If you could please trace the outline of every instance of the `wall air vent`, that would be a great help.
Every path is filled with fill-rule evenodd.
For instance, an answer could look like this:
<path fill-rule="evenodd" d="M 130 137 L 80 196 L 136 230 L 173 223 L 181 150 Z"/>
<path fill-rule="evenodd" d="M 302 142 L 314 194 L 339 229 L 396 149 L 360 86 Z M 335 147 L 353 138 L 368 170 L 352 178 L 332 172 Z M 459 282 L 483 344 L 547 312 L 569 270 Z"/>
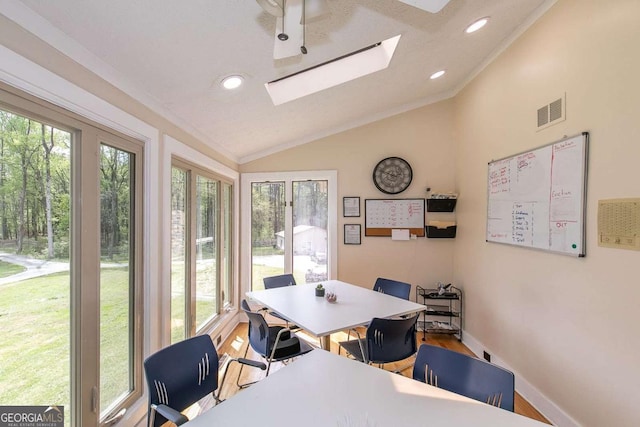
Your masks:
<path fill-rule="evenodd" d="M 538 117 L 537 126 L 540 127 L 545 125 L 549 123 L 549 107 L 550 106 L 546 105 L 545 106 L 539 109 L 538 110 Z"/>
<path fill-rule="evenodd" d="M 537 130 L 541 130 L 557 123 L 565 120 L 565 114 L 566 94 L 549 104 L 543 106 L 537 110 Z"/>

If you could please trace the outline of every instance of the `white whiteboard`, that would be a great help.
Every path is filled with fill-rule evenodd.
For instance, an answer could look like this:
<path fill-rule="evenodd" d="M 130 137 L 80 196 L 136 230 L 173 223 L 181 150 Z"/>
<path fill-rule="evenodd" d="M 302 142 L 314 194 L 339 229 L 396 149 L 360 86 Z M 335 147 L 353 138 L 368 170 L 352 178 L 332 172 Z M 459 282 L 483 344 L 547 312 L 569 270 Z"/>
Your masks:
<path fill-rule="evenodd" d="M 392 229 L 409 229 L 410 233 L 423 238 L 425 234 L 425 199 L 365 199 L 365 236 L 392 236 Z"/>
<path fill-rule="evenodd" d="M 588 143 L 587 132 L 539 148 L 489 163 L 488 168 L 487 195 L 488 193 L 486 241 L 495 242 L 546 250 L 577 256 L 585 256 L 585 207 Z"/>

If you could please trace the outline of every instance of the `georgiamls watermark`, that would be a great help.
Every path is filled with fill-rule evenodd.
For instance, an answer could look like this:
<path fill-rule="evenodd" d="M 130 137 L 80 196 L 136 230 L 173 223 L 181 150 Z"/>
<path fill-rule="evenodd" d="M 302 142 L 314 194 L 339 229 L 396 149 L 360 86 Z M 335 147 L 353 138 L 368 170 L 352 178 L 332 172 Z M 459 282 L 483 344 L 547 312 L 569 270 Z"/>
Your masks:
<path fill-rule="evenodd" d="M 64 408 L 61 406 L 0 406 L 0 427 L 64 427 Z"/>

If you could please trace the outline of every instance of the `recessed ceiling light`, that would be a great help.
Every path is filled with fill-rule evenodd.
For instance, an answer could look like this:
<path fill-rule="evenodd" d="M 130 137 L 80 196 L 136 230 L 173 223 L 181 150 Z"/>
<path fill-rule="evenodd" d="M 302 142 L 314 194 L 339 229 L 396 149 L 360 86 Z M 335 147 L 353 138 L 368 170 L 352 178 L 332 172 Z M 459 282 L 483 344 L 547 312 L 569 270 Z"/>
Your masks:
<path fill-rule="evenodd" d="M 243 84 L 243 77 L 238 75 L 231 75 L 226 77 L 221 81 L 221 85 L 226 89 L 230 90 L 235 89 L 239 87 Z"/>
<path fill-rule="evenodd" d="M 472 33 L 484 27 L 487 23 L 489 19 L 489 17 L 486 17 L 479 19 L 467 27 L 465 31 L 467 33 Z"/>
<path fill-rule="evenodd" d="M 431 79 L 436 79 L 444 75 L 445 74 L 445 70 L 441 70 L 441 71 L 436 72 L 431 75 L 430 78 Z"/>

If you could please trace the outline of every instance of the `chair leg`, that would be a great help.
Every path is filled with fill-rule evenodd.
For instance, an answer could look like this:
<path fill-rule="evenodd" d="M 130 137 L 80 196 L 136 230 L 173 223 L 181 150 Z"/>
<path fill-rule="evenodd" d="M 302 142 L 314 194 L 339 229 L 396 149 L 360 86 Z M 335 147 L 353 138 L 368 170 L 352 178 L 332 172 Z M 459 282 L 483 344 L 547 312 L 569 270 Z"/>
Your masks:
<path fill-rule="evenodd" d="M 230 359 L 227 364 L 223 375 L 222 380 L 219 384 L 219 386 L 217 392 L 212 393 L 215 401 L 215 406 L 223 401 L 220 397 L 222 389 L 224 385 L 231 363 L 236 362 L 237 362 L 237 359 Z M 240 364 L 241 366 L 240 373 L 238 377 L 238 381 L 244 365 Z"/>
<path fill-rule="evenodd" d="M 347 341 L 349 341 L 351 337 L 351 328 L 350 330 L 349 328 L 348 333 Z M 341 353 L 341 348 L 342 347 L 338 346 L 338 355 L 342 354 Z"/>
<path fill-rule="evenodd" d="M 414 359 L 414 363 L 408 363 L 407 365 L 403 366 L 400 368 L 393 371 L 391 372 L 398 374 L 400 374 L 405 370 L 413 367 L 415 363 L 415 354 L 414 356 L 410 356 Z"/>
<path fill-rule="evenodd" d="M 265 377 L 268 377 L 270 369 L 271 363 L 271 359 L 268 360 L 267 368 L 266 372 Z"/>
<path fill-rule="evenodd" d="M 249 386 L 258 382 L 259 381 L 256 381 L 240 384 L 240 380 L 241 376 L 244 366 L 244 364 L 241 364 L 240 371 L 237 380 L 236 385 L 241 389 L 245 388 Z M 249 343 L 247 343 L 247 346 L 243 357 L 246 358 L 249 348 Z M 267 371 L 267 376 L 268 374 L 268 369 Z M 226 376 L 226 371 L 225 374 Z M 223 380 L 224 382 L 224 377 Z"/>

